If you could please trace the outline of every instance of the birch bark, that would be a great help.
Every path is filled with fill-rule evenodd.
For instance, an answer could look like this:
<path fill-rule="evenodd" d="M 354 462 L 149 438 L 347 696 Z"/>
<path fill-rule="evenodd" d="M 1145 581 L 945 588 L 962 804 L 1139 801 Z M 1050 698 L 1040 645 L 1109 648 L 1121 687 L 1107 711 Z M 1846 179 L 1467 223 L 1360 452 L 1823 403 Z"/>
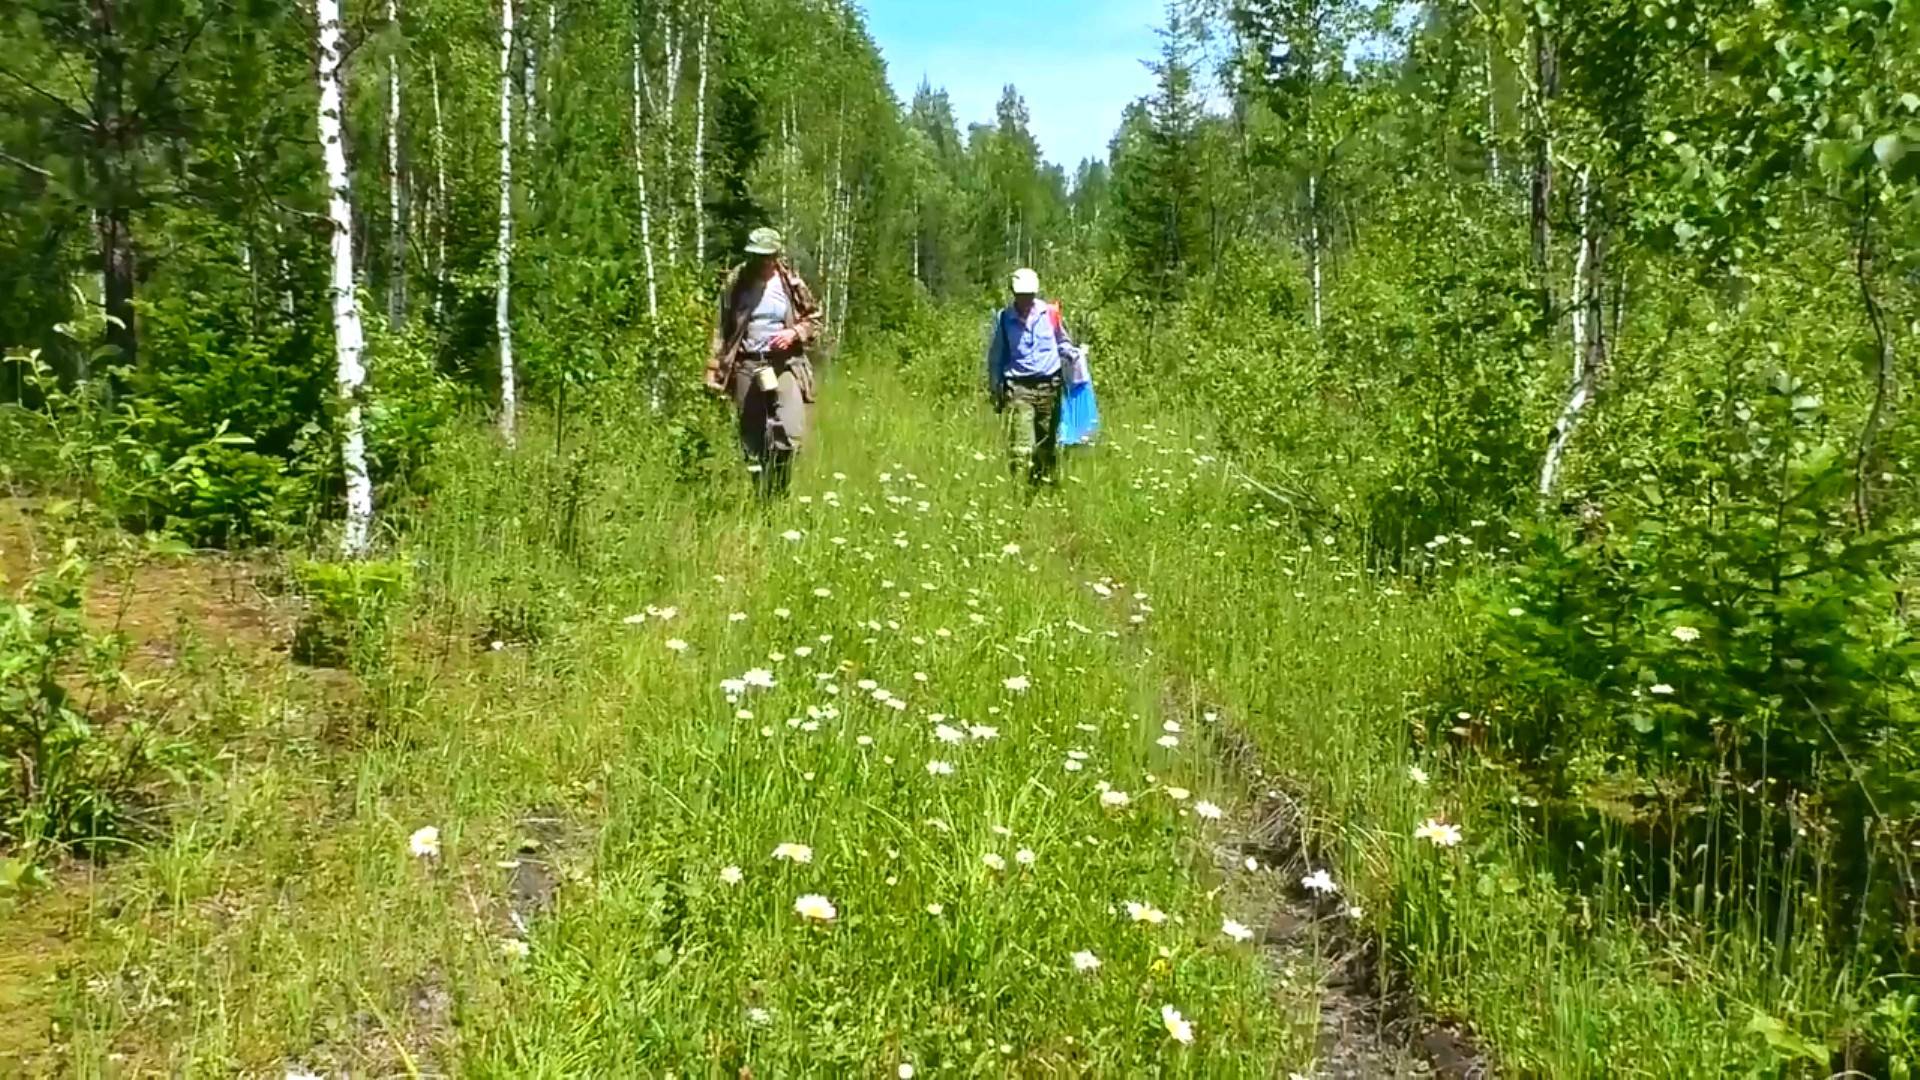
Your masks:
<path fill-rule="evenodd" d="M 341 546 L 347 558 L 361 558 L 368 549 L 373 509 L 371 485 L 368 471 L 361 399 L 366 377 L 363 359 L 364 336 L 354 283 L 351 192 L 342 130 L 343 98 L 340 76 L 341 32 L 339 0 L 316 0 L 317 38 L 318 127 L 329 191 L 331 275 L 330 285 L 336 356 L 336 391 L 342 405 L 342 454 L 346 499 L 346 525 Z"/>
<path fill-rule="evenodd" d="M 501 389 L 499 422 L 502 435 L 510 448 L 516 441 L 517 398 L 510 313 L 513 242 L 512 156 L 513 146 L 513 69 L 514 17 L 513 0 L 502 0 L 500 82 L 500 200 L 497 249 L 496 324 L 499 347 Z"/>
<path fill-rule="evenodd" d="M 643 99 L 648 96 L 644 73 L 644 55 L 639 29 L 636 23 L 632 36 L 633 57 L 632 62 L 633 87 L 632 94 L 631 127 L 639 205 L 642 244 L 647 286 L 648 311 L 650 319 L 658 318 L 658 290 L 646 165 L 646 143 L 642 109 Z"/>
<path fill-rule="evenodd" d="M 386 142 L 389 225 L 389 278 L 388 315 L 390 326 L 400 328 L 406 320 L 406 237 L 403 220 L 402 171 L 400 161 L 400 127 L 402 115 L 401 83 L 397 49 L 388 56 L 388 106 Z M 386 13 L 389 26 L 397 30 L 399 17 L 397 0 L 388 0 Z"/>

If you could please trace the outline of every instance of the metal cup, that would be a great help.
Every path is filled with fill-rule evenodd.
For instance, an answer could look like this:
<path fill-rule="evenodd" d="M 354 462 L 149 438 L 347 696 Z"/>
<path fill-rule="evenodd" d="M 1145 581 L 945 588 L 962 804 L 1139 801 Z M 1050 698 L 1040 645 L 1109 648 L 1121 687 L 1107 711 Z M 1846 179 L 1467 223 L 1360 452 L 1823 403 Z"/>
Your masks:
<path fill-rule="evenodd" d="M 760 391 L 771 392 L 777 390 L 779 383 L 778 374 L 771 365 L 760 367 L 754 377 L 756 385 Z"/>

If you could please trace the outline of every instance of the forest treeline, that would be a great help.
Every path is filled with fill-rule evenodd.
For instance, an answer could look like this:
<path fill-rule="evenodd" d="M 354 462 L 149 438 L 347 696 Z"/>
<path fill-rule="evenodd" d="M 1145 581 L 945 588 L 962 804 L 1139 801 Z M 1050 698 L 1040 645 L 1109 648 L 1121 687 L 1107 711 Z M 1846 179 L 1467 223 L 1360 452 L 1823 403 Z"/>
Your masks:
<path fill-rule="evenodd" d="M 1043 160 L 1017 87 L 974 124 L 932 85 L 898 102 L 857 8 L 837 1 L 323 0 L 16 0 L 0 26 L 0 318 L 10 482 L 96 493 L 117 521 L 163 525 L 197 543 L 242 544 L 339 524 L 356 474 L 341 452 L 363 425 L 375 531 L 403 529 L 407 494 L 431 488 L 435 439 L 475 406 L 511 430 L 517 397 L 569 419 L 640 403 L 659 412 L 657 453 L 697 466 L 720 451 L 695 386 L 713 290 L 750 227 L 774 224 L 820 295 L 830 331 L 934 398 L 976 394 L 981 319 L 1012 267 L 1034 265 L 1091 351 L 1102 393 L 1210 415 L 1225 467 L 1306 543 L 1349 546 L 1412 587 L 1455 595 L 1476 613 L 1449 677 L 1410 719 L 1410 739 L 1478 753 L 1517 776 L 1510 813 L 1562 850 L 1606 845 L 1618 858 L 1558 867 L 1574 884 L 1631 893 L 1641 912 L 1698 919 L 1751 946 L 1759 978 L 1825 980 L 1834 1030 L 1911 1061 L 1920 1006 L 1905 982 L 1920 961 L 1920 714 L 1910 602 L 1920 428 L 1908 389 L 1920 319 L 1920 2 L 1798 0 L 1200 0 L 1168 4 L 1153 92 L 1127 108 L 1106 158 L 1065 169 Z M 339 352 L 344 299 L 365 326 L 364 386 Z"/>

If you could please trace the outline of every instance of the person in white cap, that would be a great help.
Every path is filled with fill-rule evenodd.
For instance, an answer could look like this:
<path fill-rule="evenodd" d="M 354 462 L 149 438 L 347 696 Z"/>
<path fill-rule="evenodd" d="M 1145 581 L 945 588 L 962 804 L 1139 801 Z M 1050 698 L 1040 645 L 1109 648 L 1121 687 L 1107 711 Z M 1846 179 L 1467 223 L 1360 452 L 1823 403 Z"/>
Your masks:
<path fill-rule="evenodd" d="M 805 282 L 782 260 L 783 237 L 771 227 L 753 229 L 744 250 L 750 258 L 734 269 L 719 299 L 719 314 L 704 380 L 709 391 L 730 396 L 737 410 L 742 450 L 763 496 L 784 495 L 789 482 L 792 462 L 808 435 L 808 409 L 814 398 L 814 373 L 806 353 L 819 331 L 820 310 Z"/>
<path fill-rule="evenodd" d="M 1064 366 L 1080 352 L 1067 333 L 1056 307 L 1038 298 L 1039 282 L 1036 271 L 1024 267 L 1013 274 L 1011 284 L 1012 299 L 995 320 L 987 355 L 987 383 L 996 412 L 1005 416 L 1009 470 L 1016 479 L 1024 473 L 1030 484 L 1051 483 L 1054 479 Z"/>

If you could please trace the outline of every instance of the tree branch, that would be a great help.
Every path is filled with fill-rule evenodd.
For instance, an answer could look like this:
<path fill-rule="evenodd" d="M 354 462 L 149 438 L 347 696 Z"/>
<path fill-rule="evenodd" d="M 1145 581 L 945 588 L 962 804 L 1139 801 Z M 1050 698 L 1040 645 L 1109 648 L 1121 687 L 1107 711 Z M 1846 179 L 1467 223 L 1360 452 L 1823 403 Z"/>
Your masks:
<path fill-rule="evenodd" d="M 4 161 L 43 179 L 51 181 L 54 177 L 50 171 L 30 163 L 0 150 L 0 161 Z"/>

